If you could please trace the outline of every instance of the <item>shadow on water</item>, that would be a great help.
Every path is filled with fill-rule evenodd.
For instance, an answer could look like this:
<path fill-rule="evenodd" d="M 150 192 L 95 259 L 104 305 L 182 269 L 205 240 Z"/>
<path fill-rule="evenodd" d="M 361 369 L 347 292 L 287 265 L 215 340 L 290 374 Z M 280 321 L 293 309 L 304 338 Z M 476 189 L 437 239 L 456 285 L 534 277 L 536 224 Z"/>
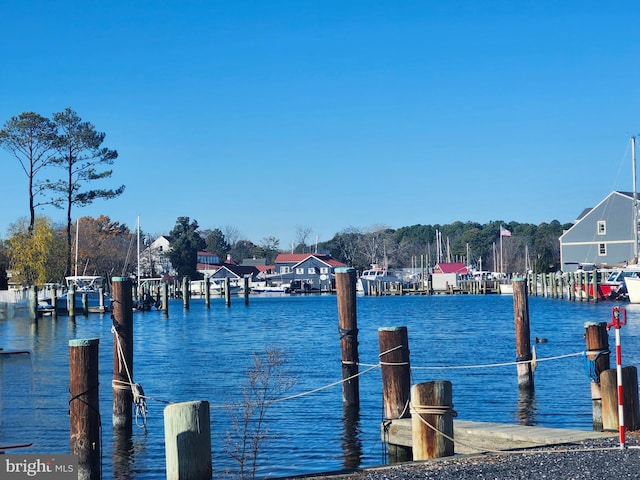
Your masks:
<path fill-rule="evenodd" d="M 535 398 L 535 393 L 533 390 L 525 389 L 520 389 L 519 392 L 517 413 L 519 424 L 525 426 L 532 426 L 536 425 L 536 418 L 537 408 Z"/>
<path fill-rule="evenodd" d="M 359 468 L 363 458 L 360 420 L 360 411 L 358 406 L 345 406 L 343 409 L 343 430 L 341 446 L 343 451 L 343 467 L 347 470 L 351 470 Z"/>
<path fill-rule="evenodd" d="M 121 429 L 114 428 L 112 432 L 113 434 L 113 442 L 112 457 L 114 478 L 125 480 L 130 480 L 134 478 L 131 466 L 134 461 L 134 447 L 130 432 L 126 432 Z"/>

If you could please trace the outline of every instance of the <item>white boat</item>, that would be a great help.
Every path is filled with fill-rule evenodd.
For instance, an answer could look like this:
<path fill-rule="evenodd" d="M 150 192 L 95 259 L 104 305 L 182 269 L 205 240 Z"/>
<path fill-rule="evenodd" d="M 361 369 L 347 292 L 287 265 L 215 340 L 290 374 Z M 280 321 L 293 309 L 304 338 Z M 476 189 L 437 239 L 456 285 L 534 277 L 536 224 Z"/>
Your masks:
<path fill-rule="evenodd" d="M 630 303 L 640 303 L 640 277 L 625 277 L 624 282 L 626 286 L 628 298 Z"/>
<path fill-rule="evenodd" d="M 256 285 L 251 287 L 251 293 L 287 293 L 290 287 L 286 285 Z"/>
<path fill-rule="evenodd" d="M 499 286 L 499 290 L 500 294 L 511 295 L 513 295 L 513 284 L 511 283 L 500 283 Z"/>
<path fill-rule="evenodd" d="M 111 301 L 109 297 L 104 294 L 104 278 L 101 276 L 76 275 L 65 277 L 67 293 L 57 298 L 56 307 L 59 310 L 68 310 L 68 292 L 70 287 L 73 286 L 75 290 L 75 307 L 76 313 L 82 312 L 83 306 L 83 297 L 86 293 L 88 309 L 91 312 L 103 312 L 111 310 Z"/>
<path fill-rule="evenodd" d="M 367 294 L 378 284 L 402 284 L 404 283 L 402 279 L 389 272 L 386 268 L 379 267 L 372 264 L 372 268 L 367 270 L 363 271 L 357 282 L 356 289 L 358 291 Z"/>

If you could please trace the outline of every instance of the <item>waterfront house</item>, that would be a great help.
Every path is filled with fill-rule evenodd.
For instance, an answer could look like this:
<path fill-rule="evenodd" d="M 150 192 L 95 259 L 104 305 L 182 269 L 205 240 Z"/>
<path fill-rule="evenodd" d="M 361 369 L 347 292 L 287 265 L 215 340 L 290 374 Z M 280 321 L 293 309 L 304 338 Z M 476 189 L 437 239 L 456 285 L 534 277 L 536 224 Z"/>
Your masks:
<path fill-rule="evenodd" d="M 634 193 L 614 191 L 594 207 L 585 209 L 580 215 L 572 227 L 563 233 L 559 238 L 560 244 L 561 266 L 562 270 L 568 272 L 575 272 L 582 264 L 593 264 L 601 266 L 612 266 L 623 265 L 632 260 L 636 252 L 634 228 Z"/>
<path fill-rule="evenodd" d="M 295 290 L 308 291 L 327 292 L 332 291 L 335 287 L 335 268 L 340 267 L 345 267 L 345 264 L 332 257 L 327 253 L 314 253 L 300 254 L 282 253 L 277 256 L 275 260 L 275 273 L 268 276 L 269 279 L 280 284 L 290 284 Z"/>
<path fill-rule="evenodd" d="M 451 288 L 457 288 L 460 277 L 468 274 L 468 269 L 464 263 L 458 262 L 450 263 L 442 262 L 436 264 L 433 270 L 432 281 L 432 288 L 436 291 L 445 291 Z"/>

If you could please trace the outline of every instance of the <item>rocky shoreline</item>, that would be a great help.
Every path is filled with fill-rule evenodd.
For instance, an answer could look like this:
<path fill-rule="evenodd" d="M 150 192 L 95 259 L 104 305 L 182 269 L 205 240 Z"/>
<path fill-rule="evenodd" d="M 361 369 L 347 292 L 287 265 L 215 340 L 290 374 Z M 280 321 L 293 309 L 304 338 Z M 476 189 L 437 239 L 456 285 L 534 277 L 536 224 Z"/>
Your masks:
<path fill-rule="evenodd" d="M 520 480 L 524 478 L 531 479 L 558 480 L 579 480 L 640 478 L 640 435 L 635 433 L 627 435 L 625 444 L 626 448 L 621 449 L 617 436 L 609 438 L 532 449 L 450 457 L 423 462 L 415 462 L 370 468 L 350 473 L 321 474 L 298 477 L 319 480 L 415 480 L 442 480 L 446 479 L 467 480 Z"/>

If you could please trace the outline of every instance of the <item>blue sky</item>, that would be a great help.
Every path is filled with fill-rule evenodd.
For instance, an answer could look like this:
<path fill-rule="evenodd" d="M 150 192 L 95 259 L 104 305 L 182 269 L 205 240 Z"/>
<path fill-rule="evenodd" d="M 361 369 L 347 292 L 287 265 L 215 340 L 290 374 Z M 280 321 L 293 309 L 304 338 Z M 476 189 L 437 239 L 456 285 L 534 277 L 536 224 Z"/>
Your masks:
<path fill-rule="evenodd" d="M 127 185 L 122 197 L 73 210 L 73 216 L 105 214 L 134 228 L 138 214 L 144 232 L 167 234 L 181 215 L 197 220 L 202 229 L 232 225 L 253 242 L 275 235 L 284 249 L 295 239 L 297 226 L 311 227 L 313 239 L 328 240 L 347 227 L 366 228 L 379 223 L 394 228 L 417 224 L 443 224 L 462 221 L 572 222 L 585 207 L 593 206 L 613 190 L 632 190 L 630 136 L 639 133 L 640 75 L 640 4 L 636 1 L 603 2 L 587 1 L 163 1 L 57 2 L 25 0 L 4 2 L 0 19 L 0 123 L 27 110 L 49 115 L 69 107 L 106 134 L 104 145 L 119 152 L 110 186 Z M 15 219 L 28 215 L 26 178 L 15 159 L 0 150 L 1 180 L 4 207 L 0 209 L 0 236 Z M 63 222 L 65 212 L 46 208 L 38 212 Z"/>

